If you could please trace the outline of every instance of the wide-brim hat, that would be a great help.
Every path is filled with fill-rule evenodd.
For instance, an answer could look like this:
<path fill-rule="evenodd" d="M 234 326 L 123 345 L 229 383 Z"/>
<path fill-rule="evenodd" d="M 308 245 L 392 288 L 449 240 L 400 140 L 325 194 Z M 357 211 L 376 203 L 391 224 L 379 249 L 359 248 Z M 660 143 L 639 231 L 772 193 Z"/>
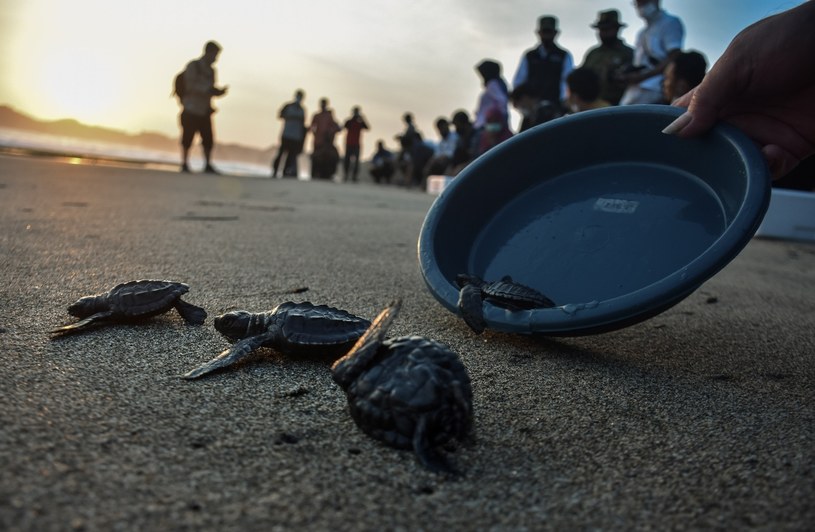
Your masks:
<path fill-rule="evenodd" d="M 626 24 L 620 22 L 620 13 L 616 10 L 598 11 L 598 20 L 590 26 L 595 28 L 618 27 L 616 28 L 626 27 Z"/>

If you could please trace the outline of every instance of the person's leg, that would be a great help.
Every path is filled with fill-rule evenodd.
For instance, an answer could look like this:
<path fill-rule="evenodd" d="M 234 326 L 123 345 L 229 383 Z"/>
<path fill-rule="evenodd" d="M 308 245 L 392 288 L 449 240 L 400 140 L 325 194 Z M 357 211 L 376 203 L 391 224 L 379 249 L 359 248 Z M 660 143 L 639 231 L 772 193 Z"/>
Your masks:
<path fill-rule="evenodd" d="M 349 171 L 351 163 L 352 153 L 352 147 L 346 145 L 345 150 L 343 161 L 343 180 L 347 182 L 349 179 Z"/>
<path fill-rule="evenodd" d="M 283 177 L 292 177 L 296 178 L 298 173 L 297 164 L 298 151 L 297 150 L 297 144 L 291 141 L 287 141 L 286 150 L 286 155 L 283 173 Z"/>
<path fill-rule="evenodd" d="M 214 145 L 214 138 L 211 118 L 211 114 L 203 117 L 199 117 L 200 121 L 200 132 L 205 160 L 205 172 L 210 173 L 218 173 L 212 165 L 211 162 L 211 155 Z"/>
<path fill-rule="evenodd" d="M 196 131 L 194 125 L 194 120 L 191 120 L 191 115 L 185 112 L 182 112 L 179 119 L 182 131 L 181 142 L 182 165 L 180 170 L 183 172 L 190 172 L 188 161 L 189 151 Z"/>
<path fill-rule="evenodd" d="M 272 168 L 272 178 L 276 178 L 280 162 L 283 154 L 285 150 L 284 145 L 285 140 L 281 138 L 281 142 L 278 149 L 276 157 L 273 161 Z M 283 174 L 285 175 L 285 170 L 288 165 L 288 160 L 289 154 L 287 154 L 286 163 L 284 166 L 284 170 Z"/>
<path fill-rule="evenodd" d="M 360 147 L 355 145 L 352 149 L 352 179 L 355 183 L 358 180 L 359 162 Z"/>
<path fill-rule="evenodd" d="M 299 158 L 302 152 L 300 145 L 298 145 L 290 151 L 291 162 L 289 165 L 288 160 L 286 168 L 289 172 L 290 176 L 296 179 L 299 178 Z"/>

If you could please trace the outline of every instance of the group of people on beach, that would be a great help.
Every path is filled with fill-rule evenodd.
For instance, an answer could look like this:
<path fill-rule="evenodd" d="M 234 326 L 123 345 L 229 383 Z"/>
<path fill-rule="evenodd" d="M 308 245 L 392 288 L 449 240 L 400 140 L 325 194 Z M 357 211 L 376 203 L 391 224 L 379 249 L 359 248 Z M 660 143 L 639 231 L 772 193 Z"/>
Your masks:
<path fill-rule="evenodd" d="M 503 77 L 501 63 L 492 59 L 485 59 L 475 66 L 483 85 L 472 123 L 465 110 L 456 111 L 452 119 L 454 130 L 450 132 L 446 118 L 436 119 L 439 139 L 434 152 L 420 143 L 404 141 L 416 136 L 406 114 L 406 129 L 400 138 L 403 153 L 413 166 L 405 174 L 410 185 L 422 186 L 428 175 L 437 174 L 454 175 L 470 161 L 512 136 L 509 117 L 510 104 L 522 115 L 518 133 L 564 115 L 616 105 L 671 103 L 701 82 L 707 70 L 706 58 L 698 51 L 683 51 L 684 29 L 681 20 L 662 9 L 659 0 L 636 0 L 637 12 L 646 24 L 638 34 L 634 48 L 627 45 L 618 35 L 625 26 L 617 9 L 600 11 L 591 27 L 596 30 L 599 43 L 586 52 L 582 65 L 576 68 L 572 54 L 557 44 L 558 18 L 552 15 L 538 17 L 536 32 L 540 42 L 521 56 L 510 86 Z"/>
<path fill-rule="evenodd" d="M 644 22 L 632 49 L 618 37 L 624 25 L 616 9 L 601 11 L 592 25 L 600 43 L 586 52 L 582 65 L 576 68 L 570 52 L 557 45 L 558 18 L 549 14 L 539 17 L 536 30 L 540 43 L 523 53 L 509 88 L 498 62 L 487 58 L 475 67 L 484 83 L 472 121 L 465 110 L 455 110 L 450 120 L 442 116 L 435 121 L 439 141 L 428 143 L 416 128 L 411 112 L 403 115 L 405 130 L 396 136 L 401 150 L 394 155 L 380 139 L 368 169 L 376 183 L 390 183 L 397 171 L 403 175 L 400 184 L 423 187 L 428 174 L 454 175 L 472 160 L 513 135 L 508 118 L 510 103 L 522 116 L 519 132 L 564 115 L 614 105 L 671 103 L 689 110 L 663 132 L 688 137 L 700 135 L 720 120 L 732 122 L 760 144 L 776 179 L 815 153 L 815 75 L 810 67 L 814 38 L 815 2 L 809 1 L 787 11 L 762 20 L 740 32 L 707 75 L 707 60 L 697 51 L 683 51 L 684 29 L 680 19 L 661 8 L 659 0 L 634 0 L 637 12 Z M 335 174 L 341 157 L 334 143 L 337 133 L 346 131 L 342 175 L 347 182 L 358 180 L 361 134 L 370 127 L 357 106 L 342 126 L 335 119 L 326 98 L 320 99 L 320 108 L 307 127 L 302 90 L 297 90 L 293 101 L 285 104 L 278 115 L 284 122 L 279 149 L 272 163 L 272 177 L 277 177 L 283 161 L 282 176 L 298 176 L 297 161 L 309 132 L 313 138 L 311 177 L 329 179 Z M 221 48 L 217 43 L 208 42 L 202 57 L 189 63 L 183 73 L 182 114 L 182 171 L 189 171 L 187 156 L 196 132 L 201 136 L 206 163 L 205 172 L 215 172 L 210 159 L 212 148 L 211 98 L 225 95 L 228 87 L 217 87 L 213 65 Z"/>

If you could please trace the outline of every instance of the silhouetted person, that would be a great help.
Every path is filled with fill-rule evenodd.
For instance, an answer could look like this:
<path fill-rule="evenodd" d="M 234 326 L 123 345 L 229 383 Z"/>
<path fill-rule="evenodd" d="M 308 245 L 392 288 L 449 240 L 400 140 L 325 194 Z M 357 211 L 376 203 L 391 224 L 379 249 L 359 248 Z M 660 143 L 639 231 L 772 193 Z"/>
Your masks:
<path fill-rule="evenodd" d="M 458 141 L 458 135 L 455 131 L 451 131 L 449 122 L 444 116 L 437 119 L 435 124 L 439 135 L 439 140 L 436 145 L 433 154 L 429 160 L 425 165 L 424 172 L 425 177 L 432 175 L 449 175 L 448 169 L 450 169 L 453 157 Z"/>
<path fill-rule="evenodd" d="M 469 163 L 475 156 L 477 146 L 475 145 L 476 139 L 475 130 L 467 112 L 463 110 L 459 110 L 453 113 L 451 121 L 458 137 L 451 164 L 450 174 L 455 175 Z"/>
<path fill-rule="evenodd" d="M 484 88 L 479 96 L 478 105 L 474 122 L 474 127 L 479 138 L 476 154 L 480 155 L 492 147 L 512 136 L 509 127 L 509 117 L 508 104 L 509 98 L 507 85 L 502 76 L 500 63 L 492 60 L 485 60 L 475 66 L 483 81 Z"/>
<path fill-rule="evenodd" d="M 393 175 L 395 170 L 395 158 L 392 152 L 386 149 L 382 140 L 377 141 L 377 149 L 372 158 L 369 168 L 370 173 L 376 183 L 383 183 L 390 184 Z"/>
<path fill-rule="evenodd" d="M 662 85 L 663 71 L 669 62 L 681 52 L 684 40 L 684 28 L 680 19 L 668 13 L 660 7 L 660 0 L 634 0 L 638 16 L 644 20 L 646 25 L 637 34 L 633 67 L 631 72 L 621 74 L 616 78 L 620 81 L 626 83 L 627 87 L 620 101 L 620 105 L 663 103 Z"/>
<path fill-rule="evenodd" d="M 418 181 L 421 181 L 421 157 L 422 147 L 424 143 L 421 135 L 416 128 L 413 122 L 413 115 L 409 112 L 405 112 L 402 118 L 405 125 L 405 131 L 400 135 L 396 135 L 396 139 L 399 141 L 401 149 L 397 159 L 397 163 L 404 176 L 404 184 L 408 186 Z M 418 170 L 418 179 L 415 177 Z"/>
<path fill-rule="evenodd" d="M 349 178 L 349 170 L 353 163 L 353 170 L 350 177 L 352 181 L 356 182 L 358 174 L 361 145 L 361 136 L 362 130 L 370 129 L 367 123 L 360 113 L 360 108 L 356 105 L 352 110 L 352 116 L 345 122 L 344 127 L 346 131 L 345 149 L 343 166 L 344 172 L 344 178 L 347 182 Z"/>
<path fill-rule="evenodd" d="M 582 67 L 589 68 L 598 75 L 600 82 L 600 91 L 599 98 L 608 102 L 612 105 L 618 104 L 625 90 L 625 85 L 615 79 L 616 74 L 626 67 L 633 64 L 634 49 L 623 42 L 619 37 L 619 30 L 627 25 L 620 22 L 618 10 L 610 10 L 598 12 L 598 20 L 591 26 L 597 30 L 597 34 L 600 44 L 588 50 L 584 58 Z"/>
<path fill-rule="evenodd" d="M 295 93 L 295 100 L 282 106 L 279 116 L 284 122 L 279 149 L 273 164 L 272 177 L 276 177 L 281 159 L 284 153 L 286 154 L 283 172 L 283 176 L 297 177 L 298 173 L 297 159 L 303 148 L 306 134 L 305 117 L 305 110 L 302 105 L 304 94 L 299 88 Z"/>
<path fill-rule="evenodd" d="M 594 70 L 585 67 L 581 67 L 572 71 L 567 78 L 567 106 L 572 113 L 601 108 L 610 106 L 610 103 L 604 100 L 600 97 L 601 85 L 600 79 Z"/>
<path fill-rule="evenodd" d="M 703 54 L 696 51 L 689 51 L 678 54 L 665 68 L 662 86 L 663 94 L 666 103 L 672 103 L 677 99 L 682 96 L 701 83 L 706 73 L 707 67 L 707 61 Z"/>
<path fill-rule="evenodd" d="M 573 59 L 571 53 L 555 44 L 555 39 L 559 32 L 557 28 L 558 22 L 557 17 L 546 15 L 538 18 L 538 28 L 537 33 L 541 43 L 536 47 L 526 51 L 522 57 L 512 81 L 513 89 L 523 84 L 527 84 L 529 88 L 539 101 L 548 101 L 555 105 L 559 105 L 565 96 L 565 79 L 573 68 Z"/>
<path fill-rule="evenodd" d="M 334 118 L 333 111 L 328 106 L 328 98 L 321 98 L 319 102 L 320 110 L 313 116 L 309 129 L 313 136 L 313 144 L 311 178 L 329 179 L 335 174 L 340 155 L 334 144 L 334 138 L 341 128 Z"/>
<path fill-rule="evenodd" d="M 214 144 L 214 137 L 211 116 L 214 112 L 211 102 L 212 96 L 223 96 L 227 91 L 227 87 L 220 88 L 216 87 L 216 74 L 213 65 L 219 55 L 221 48 L 215 41 L 208 41 L 205 46 L 203 56 L 188 63 L 183 74 L 184 92 L 180 96 L 183 110 L 180 116 L 180 122 L 182 130 L 181 144 L 182 148 L 182 172 L 189 172 L 188 159 L 189 151 L 196 133 L 200 135 L 206 164 L 204 172 L 217 173 L 211 163 L 211 154 Z"/>

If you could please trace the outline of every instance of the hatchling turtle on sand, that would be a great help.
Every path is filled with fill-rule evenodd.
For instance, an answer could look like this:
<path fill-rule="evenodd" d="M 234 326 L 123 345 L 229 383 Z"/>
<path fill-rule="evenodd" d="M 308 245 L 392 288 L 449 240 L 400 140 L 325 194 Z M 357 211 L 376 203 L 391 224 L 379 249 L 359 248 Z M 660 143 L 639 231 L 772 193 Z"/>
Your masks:
<path fill-rule="evenodd" d="M 346 393 L 352 418 L 363 432 L 395 448 L 412 449 L 419 462 L 429 470 L 439 473 L 456 473 L 445 457 L 438 451 L 438 447 L 454 440 L 462 441 L 469 434 L 472 422 L 472 390 L 469 376 L 459 357 L 445 345 L 420 336 L 406 336 L 384 340 L 387 331 L 399 311 L 401 303 L 397 301 L 383 310 L 352 350 L 333 364 L 332 373 L 334 380 Z"/>
<path fill-rule="evenodd" d="M 195 379 L 242 360 L 260 347 L 271 347 L 285 354 L 335 356 L 345 353 L 363 334 L 370 325 L 370 321 L 351 314 L 347 311 L 323 305 L 316 306 L 309 302 L 295 303 L 286 301 L 270 311 L 255 313 L 244 311 L 231 311 L 215 318 L 214 326 L 223 335 L 236 342 L 213 359 L 183 375 L 183 379 Z"/>
<path fill-rule="evenodd" d="M 456 280 L 460 290 L 458 304 L 459 309 L 464 320 L 471 329 L 478 334 L 482 333 L 486 327 L 482 304 L 484 300 L 508 310 L 527 310 L 537 308 L 550 308 L 556 306 L 554 302 L 536 290 L 512 280 L 511 276 L 504 276 L 500 281 L 486 282 L 475 275 L 463 274 L 458 274 Z"/>
<path fill-rule="evenodd" d="M 189 286 L 183 283 L 163 280 L 138 280 L 120 284 L 104 293 L 83 297 L 68 307 L 68 313 L 81 319 L 77 322 L 56 328 L 51 332 L 57 334 L 67 334 L 81 331 L 98 324 L 136 322 L 163 313 L 175 308 L 188 323 L 198 325 L 204 323 L 207 315 L 204 309 L 181 300 L 181 296 L 189 291 Z"/>

